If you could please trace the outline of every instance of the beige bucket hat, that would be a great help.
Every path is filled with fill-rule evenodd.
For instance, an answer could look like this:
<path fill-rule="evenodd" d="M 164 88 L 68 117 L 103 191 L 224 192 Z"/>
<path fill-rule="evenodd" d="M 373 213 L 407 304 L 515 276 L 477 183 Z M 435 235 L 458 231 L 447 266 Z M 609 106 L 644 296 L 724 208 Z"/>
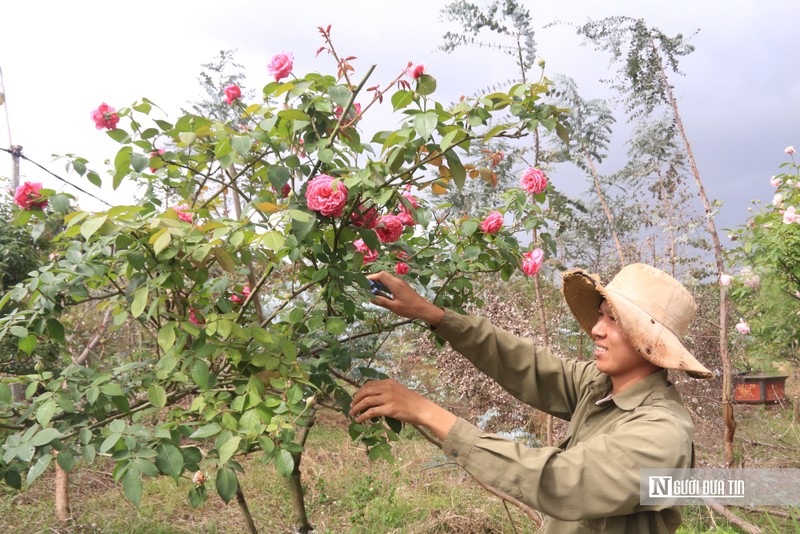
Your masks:
<path fill-rule="evenodd" d="M 625 266 L 604 288 L 596 275 L 591 275 L 579 269 L 568 271 L 563 274 L 563 291 L 566 301 L 579 324 L 589 335 L 598 318 L 598 309 L 603 298 L 607 301 L 626 338 L 645 359 L 662 368 L 682 370 L 694 378 L 710 378 L 714 374 L 699 362 L 683 345 L 682 341 L 696 312 L 696 305 L 693 298 L 683 285 L 665 272 L 645 264 L 638 263 Z"/>

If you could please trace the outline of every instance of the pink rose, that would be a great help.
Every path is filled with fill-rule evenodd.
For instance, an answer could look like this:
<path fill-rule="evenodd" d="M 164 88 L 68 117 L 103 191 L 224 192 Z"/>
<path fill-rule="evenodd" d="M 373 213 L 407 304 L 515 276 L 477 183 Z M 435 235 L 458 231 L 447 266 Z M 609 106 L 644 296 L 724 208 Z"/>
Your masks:
<path fill-rule="evenodd" d="M 362 204 L 351 213 L 351 223 L 353 226 L 371 229 L 376 227 L 378 219 L 377 209 L 374 207 L 367 208 Z"/>
<path fill-rule="evenodd" d="M 243 304 L 249 297 L 251 293 L 249 286 L 243 286 L 242 293 L 243 297 L 240 297 L 236 294 L 231 295 L 230 301 L 239 304 Z"/>
<path fill-rule="evenodd" d="M 533 276 L 537 274 L 541 266 L 543 259 L 543 251 L 539 248 L 524 254 L 523 255 L 523 272 L 528 276 Z"/>
<path fill-rule="evenodd" d="M 798 222 L 798 216 L 796 212 L 796 208 L 794 206 L 790 206 L 784 211 L 783 216 L 783 222 L 786 224 L 790 224 Z"/>
<path fill-rule="evenodd" d="M 398 216 L 399 216 L 404 226 L 411 226 L 415 225 L 414 217 L 412 211 L 404 204 L 400 202 Z M 419 203 L 415 197 L 409 193 L 403 193 L 403 197 L 406 199 L 413 209 L 417 209 L 419 207 Z"/>
<path fill-rule="evenodd" d="M 386 243 L 394 242 L 398 240 L 402 234 L 404 227 L 401 217 L 394 215 L 384 215 L 380 217 L 379 216 L 375 230 L 381 242 Z"/>
<path fill-rule="evenodd" d="M 744 335 L 749 335 L 750 333 L 750 328 L 748 324 L 741 318 L 740 318 L 738 323 L 735 326 L 738 332 Z"/>
<path fill-rule="evenodd" d="M 197 485 L 203 485 L 205 482 L 207 477 L 206 476 L 204 472 L 200 471 L 196 471 L 193 476 L 192 479 L 193 483 Z"/>
<path fill-rule="evenodd" d="M 14 197 L 14 201 L 22 210 L 43 209 L 48 205 L 48 200 L 41 196 L 42 183 L 32 183 L 27 181 L 17 187 Z"/>
<path fill-rule="evenodd" d="M 781 179 L 776 176 L 772 176 L 770 180 L 770 185 L 774 188 L 775 188 L 779 187 L 781 183 Z"/>
<path fill-rule="evenodd" d="M 785 153 L 788 155 L 792 155 L 795 154 L 795 148 L 792 146 L 787 146 L 785 149 Z"/>
<path fill-rule="evenodd" d="M 226 87 L 224 91 L 228 105 L 232 105 L 233 102 L 241 97 L 241 90 L 237 85 L 233 84 Z"/>
<path fill-rule="evenodd" d="M 776 193 L 773 198 L 772 203 L 773 207 L 778 207 L 782 205 L 783 199 L 783 195 L 780 193 Z"/>
<path fill-rule="evenodd" d="M 397 262 L 395 268 L 395 270 L 396 274 L 400 275 L 404 275 L 408 273 L 409 271 L 409 265 L 403 262 Z"/>
<path fill-rule="evenodd" d="M 195 308 L 190 308 L 189 313 L 189 322 L 198 326 L 203 325 L 202 317 L 203 316 L 198 313 L 200 312 L 194 309 Z"/>
<path fill-rule="evenodd" d="M 343 126 L 349 126 L 356 122 L 360 117 L 362 106 L 358 103 L 354 103 L 351 108 L 346 119 L 347 120 L 343 122 Z M 343 106 L 337 106 L 334 110 L 334 116 L 337 121 L 342 117 L 343 110 Z"/>
<path fill-rule="evenodd" d="M 151 159 L 156 158 L 160 156 L 165 153 L 165 149 L 157 149 L 159 150 L 152 151 L 150 155 Z M 155 173 L 158 169 L 154 167 L 150 167 L 149 169 L 151 173 Z"/>
<path fill-rule="evenodd" d="M 719 277 L 719 284 L 722 286 L 726 287 L 730 285 L 732 278 L 730 275 L 726 274 L 721 274 Z"/>
<path fill-rule="evenodd" d="M 320 212 L 322 215 L 330 217 L 340 217 L 347 200 L 348 190 L 338 179 L 322 173 L 309 182 L 306 192 L 307 205 L 309 209 Z"/>
<path fill-rule="evenodd" d="M 406 71 L 406 74 L 413 79 L 417 79 L 421 77 L 425 73 L 426 69 L 426 65 L 423 63 L 418 64 L 413 64 L 408 67 Z"/>
<path fill-rule="evenodd" d="M 114 108 L 102 102 L 101 105 L 95 110 L 91 112 L 91 117 L 94 121 L 97 129 L 105 128 L 109 130 L 114 130 L 119 121 L 119 117 Z"/>
<path fill-rule="evenodd" d="M 177 215 L 180 220 L 188 223 L 192 223 L 193 219 L 193 214 L 187 211 L 191 208 L 185 204 L 180 205 L 173 208 Z"/>
<path fill-rule="evenodd" d="M 493 211 L 481 222 L 481 229 L 484 233 L 493 234 L 497 233 L 502 227 L 504 222 L 503 217 L 501 213 L 497 211 Z"/>
<path fill-rule="evenodd" d="M 378 256 L 378 252 L 372 250 L 364 243 L 363 239 L 358 238 L 354 243 L 356 250 L 363 255 L 363 264 L 371 263 L 377 260 Z"/>
<path fill-rule="evenodd" d="M 547 180 L 545 174 L 539 169 L 532 167 L 523 173 L 520 182 L 521 186 L 527 193 L 532 195 L 539 194 L 544 191 L 547 185 Z"/>
<path fill-rule="evenodd" d="M 276 82 L 289 76 L 293 68 L 293 57 L 292 53 L 282 52 L 275 55 L 271 60 L 268 66 L 268 70 L 269 74 L 275 77 Z"/>

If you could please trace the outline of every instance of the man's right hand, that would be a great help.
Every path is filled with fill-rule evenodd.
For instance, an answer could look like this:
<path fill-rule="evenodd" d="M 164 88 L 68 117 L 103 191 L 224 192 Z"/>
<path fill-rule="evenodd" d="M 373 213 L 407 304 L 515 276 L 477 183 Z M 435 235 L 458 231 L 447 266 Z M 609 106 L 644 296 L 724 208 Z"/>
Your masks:
<path fill-rule="evenodd" d="M 444 316 L 444 310 L 438 307 L 418 294 L 408 283 L 384 271 L 366 276 L 368 279 L 380 282 L 386 286 L 392 294 L 392 299 L 379 296 L 374 297 L 371 302 L 385 308 L 402 317 L 413 319 L 420 319 L 426 321 L 434 328 L 438 326 Z"/>

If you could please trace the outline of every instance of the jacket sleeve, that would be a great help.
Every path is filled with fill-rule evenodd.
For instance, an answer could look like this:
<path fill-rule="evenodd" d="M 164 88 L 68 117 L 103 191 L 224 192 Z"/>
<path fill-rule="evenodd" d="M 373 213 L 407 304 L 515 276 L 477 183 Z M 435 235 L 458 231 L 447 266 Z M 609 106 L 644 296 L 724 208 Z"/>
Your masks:
<path fill-rule="evenodd" d="M 493 325 L 485 318 L 461 315 L 445 309 L 445 316 L 434 332 L 450 343 L 453 348 L 467 358 L 479 369 L 520 401 L 565 420 L 570 418 L 581 395 L 581 389 L 598 373 L 592 363 L 556 357 L 549 349 L 535 346 L 530 340 L 519 337 Z"/>
<path fill-rule="evenodd" d="M 689 467 L 691 460 L 691 439 L 685 423 L 663 411 L 648 411 L 622 424 L 610 434 L 600 434 L 565 451 L 555 447 L 529 448 L 484 432 L 460 418 L 446 436 L 443 448 L 448 457 L 479 480 L 556 519 L 572 521 L 629 514 L 640 511 L 640 468 L 676 468 Z"/>

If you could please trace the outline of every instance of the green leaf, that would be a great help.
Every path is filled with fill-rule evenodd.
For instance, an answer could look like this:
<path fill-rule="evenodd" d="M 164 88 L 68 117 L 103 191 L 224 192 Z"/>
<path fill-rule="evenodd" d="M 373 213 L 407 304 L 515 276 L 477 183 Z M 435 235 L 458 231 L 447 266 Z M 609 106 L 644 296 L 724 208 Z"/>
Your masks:
<path fill-rule="evenodd" d="M 157 446 L 157 455 L 155 461 L 156 466 L 165 474 L 173 478 L 177 481 L 183 470 L 184 464 L 183 456 L 179 448 L 174 445 L 167 443 Z"/>
<path fill-rule="evenodd" d="M 74 458 L 71 452 L 66 450 L 59 453 L 56 458 L 57 462 L 62 469 L 67 472 L 72 472 L 75 463 Z"/>
<path fill-rule="evenodd" d="M 133 466 L 142 474 L 146 476 L 154 477 L 159 475 L 159 471 L 154 463 L 144 458 L 138 457 L 132 461 Z"/>
<path fill-rule="evenodd" d="M 275 456 L 275 465 L 278 473 L 287 478 L 291 475 L 294 469 L 294 459 L 291 454 L 291 453 L 283 449 L 280 449 Z"/>
<path fill-rule="evenodd" d="M 126 497 L 134 506 L 138 508 L 140 503 L 142 492 L 142 483 L 141 476 L 138 470 L 131 465 L 125 473 L 122 479 L 123 490 Z"/>
<path fill-rule="evenodd" d="M 135 318 L 139 317 L 143 312 L 147 304 L 149 288 L 148 290 L 147 284 L 137 288 L 133 295 L 133 300 L 131 306 L 131 316 Z"/>
<path fill-rule="evenodd" d="M 6 470 L 4 477 L 6 484 L 15 489 L 19 490 L 22 486 L 22 480 L 20 475 L 18 471 L 12 470 Z"/>
<path fill-rule="evenodd" d="M 328 164 L 332 162 L 334 155 L 333 150 L 326 148 L 319 151 L 317 155 L 320 160 L 324 163 Z"/>
<path fill-rule="evenodd" d="M 328 93 L 335 104 L 344 108 L 347 104 L 352 96 L 352 94 L 350 90 L 344 86 L 334 86 L 328 89 Z"/>
<path fill-rule="evenodd" d="M 438 124 L 438 116 L 433 112 L 428 112 L 419 114 L 414 117 L 413 125 L 416 132 L 423 140 L 427 140 Z"/>
<path fill-rule="evenodd" d="M 413 92 L 404 90 L 399 90 L 392 95 L 391 102 L 395 111 L 401 108 L 407 107 L 413 100 Z"/>
<path fill-rule="evenodd" d="M 151 403 L 151 404 L 157 408 L 161 408 L 165 406 L 167 397 L 166 390 L 161 386 L 157 384 L 153 384 L 148 388 L 147 395 L 148 399 Z"/>
<path fill-rule="evenodd" d="M 122 144 L 130 142 L 131 139 L 129 135 L 125 130 L 119 129 L 114 129 L 112 130 L 107 130 L 106 133 L 107 135 L 119 143 Z"/>
<path fill-rule="evenodd" d="M 262 245 L 276 252 L 284 246 L 285 242 L 285 236 L 281 232 L 273 231 L 268 231 L 263 234 L 259 239 Z"/>
<path fill-rule="evenodd" d="M 115 171 L 112 184 L 112 188 L 116 190 L 130 169 L 130 160 L 132 149 L 129 145 L 120 149 L 117 154 L 114 161 Z"/>
<path fill-rule="evenodd" d="M 300 110 L 296 109 L 288 109 L 279 111 L 277 115 L 281 118 L 287 120 L 292 120 L 311 121 L 311 118 L 304 112 Z"/>
<path fill-rule="evenodd" d="M 91 183 L 97 187 L 101 187 L 102 183 L 102 181 L 99 175 L 94 171 L 89 171 L 86 177 L 89 181 Z"/>
<path fill-rule="evenodd" d="M 62 324 L 57 320 L 53 318 L 48 318 L 46 324 L 47 330 L 50 337 L 62 343 L 65 343 L 65 337 L 64 328 Z"/>
<path fill-rule="evenodd" d="M 175 342 L 176 338 L 174 323 L 166 323 L 159 331 L 157 337 L 157 341 L 160 348 L 165 352 L 169 351 L 173 346 Z"/>
<path fill-rule="evenodd" d="M 29 470 L 26 480 L 28 485 L 32 484 L 48 467 L 52 459 L 52 455 L 48 453 L 40 457 L 37 462 L 33 464 Z"/>
<path fill-rule="evenodd" d="M 107 217 L 106 215 L 96 217 L 92 217 L 88 219 L 81 224 L 80 231 L 84 238 L 88 240 L 103 224 L 106 221 Z"/>
<path fill-rule="evenodd" d="M 150 157 L 139 154 L 133 153 L 131 156 L 131 166 L 135 172 L 142 172 L 144 169 L 149 167 L 149 163 Z"/>
<path fill-rule="evenodd" d="M 194 382 L 203 390 L 208 389 L 209 377 L 209 365 L 203 360 L 198 359 L 193 362 L 191 373 L 191 376 Z"/>
<path fill-rule="evenodd" d="M 36 434 L 29 442 L 32 446 L 39 447 L 48 444 L 62 435 L 57 429 L 53 428 L 45 428 Z"/>
<path fill-rule="evenodd" d="M 192 488 L 189 493 L 189 499 L 190 503 L 193 508 L 198 508 L 204 504 L 207 499 L 207 491 L 204 485 L 200 485 Z"/>
<path fill-rule="evenodd" d="M 451 151 L 445 152 L 445 156 L 453 178 L 459 189 L 462 189 L 464 185 L 466 177 L 466 172 L 458 156 Z"/>
<path fill-rule="evenodd" d="M 461 226 L 461 232 L 463 236 L 469 236 L 473 234 L 477 230 L 478 226 L 477 221 L 469 219 L 465 221 Z"/>
<path fill-rule="evenodd" d="M 151 243 L 152 241 L 154 251 L 156 255 L 163 251 L 170 245 L 171 241 L 171 234 L 168 229 L 164 228 L 155 234 L 151 238 Z"/>
<path fill-rule="evenodd" d="M 227 440 L 219 449 L 220 464 L 224 466 L 237 450 L 242 437 L 238 436 L 234 436 Z"/>
<path fill-rule="evenodd" d="M 281 191 L 284 185 L 288 183 L 291 179 L 291 175 L 288 168 L 278 165 L 269 166 L 267 173 L 267 177 L 270 183 L 276 191 Z"/>
<path fill-rule="evenodd" d="M 338 335 L 342 334 L 345 330 L 347 325 L 343 319 L 336 317 L 330 317 L 326 322 L 325 328 L 330 334 L 334 335 Z"/>
<path fill-rule="evenodd" d="M 26 338 L 22 339 L 18 342 L 18 348 L 24 352 L 28 355 L 32 353 L 35 348 L 37 344 L 37 339 L 35 335 L 29 334 Z"/>
<path fill-rule="evenodd" d="M 437 85 L 436 79 L 427 74 L 422 74 L 417 80 L 417 93 L 421 95 L 429 95 L 436 91 Z"/>
<path fill-rule="evenodd" d="M 221 428 L 219 424 L 215 423 L 210 423 L 199 428 L 188 437 L 191 439 L 203 439 L 215 435 L 220 432 Z"/>
<path fill-rule="evenodd" d="M 28 335 L 28 329 L 22 326 L 16 325 L 15 326 L 11 326 L 9 330 L 11 334 L 19 338 L 26 338 Z"/>
<path fill-rule="evenodd" d="M 226 504 L 230 502 L 237 492 L 238 486 L 238 481 L 235 472 L 231 469 L 227 467 L 222 467 L 218 470 L 215 483 L 217 491 L 220 496 Z"/>
<path fill-rule="evenodd" d="M 12 399 L 12 392 L 10 387 L 4 383 L 0 383 L 0 402 L 5 403 L 11 403 Z"/>
<path fill-rule="evenodd" d="M 232 138 L 231 143 L 232 148 L 240 155 L 245 156 L 249 153 L 252 147 L 253 143 L 253 139 L 249 136 L 236 136 Z"/>
<path fill-rule="evenodd" d="M 121 397 L 125 395 L 118 383 L 105 383 L 100 386 L 100 391 L 107 395 L 112 397 L 117 396 Z M 113 425 L 116 421 L 112 422 L 112 428 L 113 430 Z M 122 423 L 122 421 L 119 422 Z"/>
<path fill-rule="evenodd" d="M 55 412 L 56 406 L 55 401 L 51 398 L 44 402 L 36 411 L 36 419 L 44 428 L 48 425 L 51 419 Z"/>
<path fill-rule="evenodd" d="M 102 455 L 112 449 L 117 443 L 122 436 L 118 433 L 112 433 L 105 439 L 101 445 L 99 450 Z"/>
<path fill-rule="evenodd" d="M 235 273 L 235 263 L 233 259 L 229 253 L 224 249 L 220 247 L 214 247 L 214 254 L 217 261 L 222 269 L 230 273 Z"/>

